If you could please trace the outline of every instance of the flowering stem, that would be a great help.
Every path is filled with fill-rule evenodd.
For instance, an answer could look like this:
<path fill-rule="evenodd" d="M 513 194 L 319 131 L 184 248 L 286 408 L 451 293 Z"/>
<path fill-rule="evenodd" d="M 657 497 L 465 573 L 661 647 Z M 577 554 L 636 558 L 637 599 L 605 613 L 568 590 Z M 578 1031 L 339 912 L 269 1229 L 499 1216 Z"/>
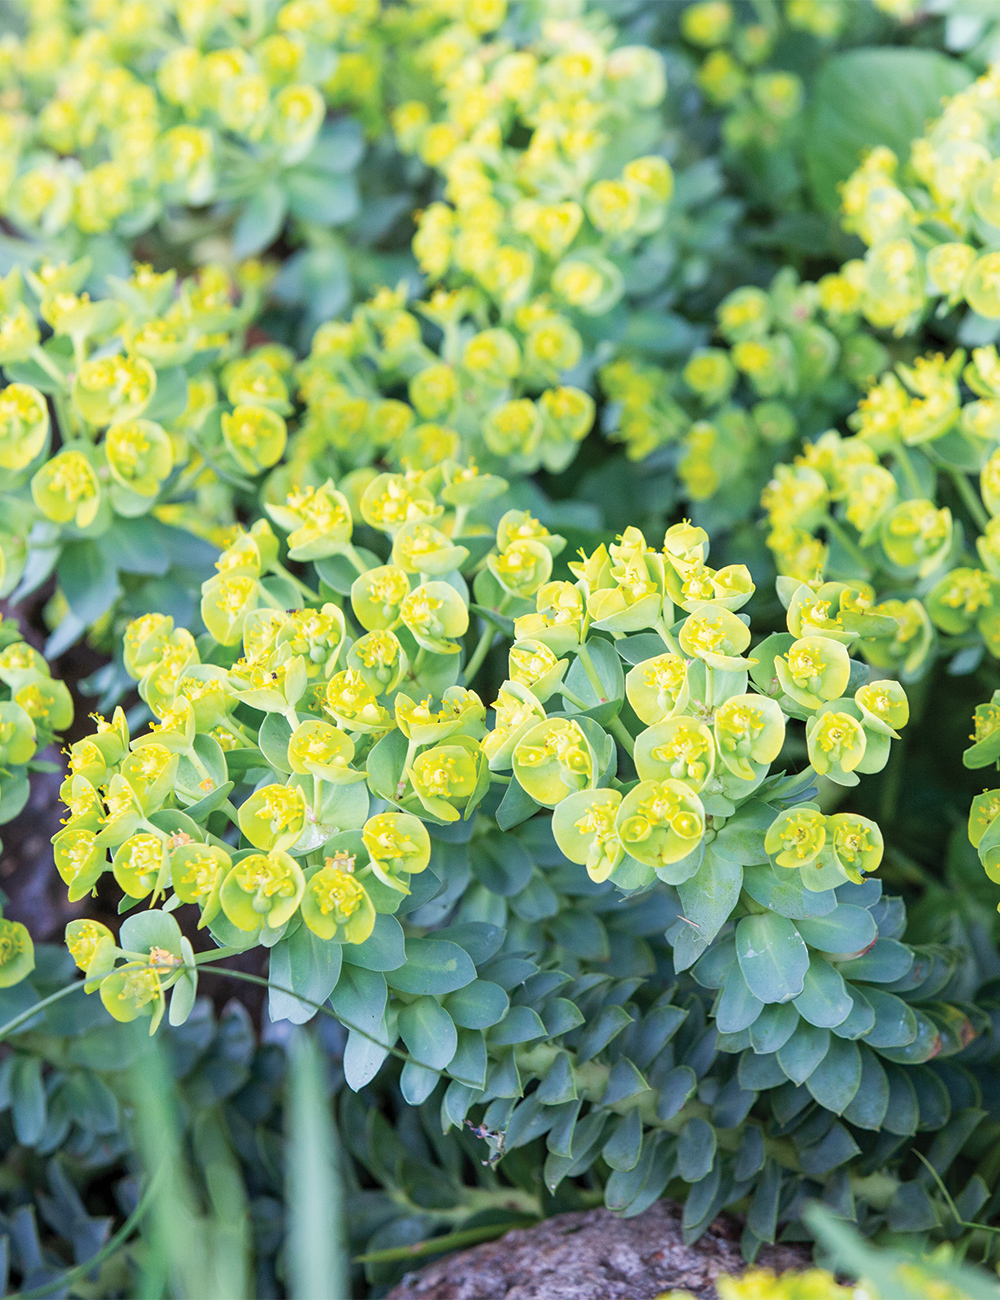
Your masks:
<path fill-rule="evenodd" d="M 614 736 L 622 745 L 630 757 L 634 757 L 634 749 L 635 743 L 634 739 L 628 731 L 620 717 L 616 715 L 612 718 L 608 724 L 608 728 Z"/>
<path fill-rule="evenodd" d="M 497 632 L 495 627 L 491 623 L 487 622 L 481 634 L 478 642 L 465 668 L 465 677 L 466 683 L 470 683 L 481 667 L 484 660 L 492 645 Z M 509 592 L 503 596 L 495 612 L 501 615 L 509 604 L 511 598 Z"/>
<path fill-rule="evenodd" d="M 577 653 L 590 683 L 594 690 L 599 703 L 607 703 L 607 698 L 604 685 L 598 674 L 592 658 L 586 645 L 582 642 L 578 648 Z"/>
<path fill-rule="evenodd" d="M 924 489 L 917 475 L 912 462 L 905 448 L 900 441 L 893 442 L 892 453 L 899 464 L 911 490 L 918 499 L 925 495 Z"/>
<path fill-rule="evenodd" d="M 356 549 L 350 542 L 343 543 L 343 553 L 351 564 L 359 574 L 364 574 L 368 572 L 368 567 L 358 553 Z"/>
<path fill-rule="evenodd" d="M 870 575 L 871 569 L 869 564 L 860 548 L 849 536 L 842 526 L 831 514 L 827 513 L 825 520 L 825 525 L 829 533 L 850 556 L 860 568 L 864 575 Z"/>
<path fill-rule="evenodd" d="M 0 1027 L 0 1042 L 41 1011 L 77 990 L 83 990 L 86 981 L 75 981 L 34 1004 L 29 1008 L 15 1016 Z"/>
<path fill-rule="evenodd" d="M 467 683 L 471 682 L 481 667 L 486 656 L 492 646 L 497 631 L 492 624 L 486 624 L 477 644 L 465 668 L 465 678 Z"/>
<path fill-rule="evenodd" d="M 947 466 L 947 471 L 963 503 L 982 533 L 986 532 L 990 522 L 989 517 L 965 473 L 952 466 Z"/>
<path fill-rule="evenodd" d="M 67 377 L 39 344 L 31 349 L 31 359 L 42 369 L 64 390 L 68 387 Z"/>
<path fill-rule="evenodd" d="M 662 618 L 658 618 L 655 624 L 655 630 L 661 638 L 669 651 L 674 654 L 680 656 L 681 652 L 678 642 L 666 626 Z"/>
<path fill-rule="evenodd" d="M 352 1263 L 386 1263 L 420 1258 L 495 1239 L 508 1231 L 512 1226 L 510 1221 L 458 1230 L 438 1237 L 432 1237 L 411 1245 L 392 1247 L 363 1254 L 353 1258 Z"/>
<path fill-rule="evenodd" d="M 300 593 L 308 600 L 321 603 L 321 596 L 305 584 L 278 561 L 273 561 L 271 567 L 274 571 L 292 583 Z"/>

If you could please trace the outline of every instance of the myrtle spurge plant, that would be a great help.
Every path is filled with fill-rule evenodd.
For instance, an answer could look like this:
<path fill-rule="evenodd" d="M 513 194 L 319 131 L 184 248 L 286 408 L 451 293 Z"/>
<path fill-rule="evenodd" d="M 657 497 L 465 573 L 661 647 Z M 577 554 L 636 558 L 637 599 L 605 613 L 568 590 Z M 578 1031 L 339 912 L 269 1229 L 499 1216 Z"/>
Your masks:
<path fill-rule="evenodd" d="M 402 1095 L 417 1105 L 446 1077 L 441 1112 L 446 1129 L 474 1114 L 495 1158 L 546 1133 L 549 1189 L 604 1160 L 607 1204 L 637 1214 L 675 1178 L 692 1185 L 686 1222 L 694 1234 L 724 1205 L 753 1194 L 757 1240 L 773 1238 L 782 1183 L 800 1161 L 818 1177 L 854 1158 L 887 1122 L 905 1138 L 919 1121 L 906 1067 L 964 1048 L 982 1022 L 934 997 L 950 980 L 955 958 L 927 966 L 899 941 L 904 916 L 872 877 L 884 852 L 876 823 L 852 812 L 825 813 L 815 797 L 817 776 L 848 789 L 883 765 L 909 710 L 901 687 L 871 676 L 849 649 L 884 627 L 847 585 L 840 588 L 840 619 L 819 617 L 808 585 L 793 588 L 786 632 L 755 645 L 743 609 L 754 587 L 742 566 L 712 570 L 704 531 L 677 524 L 655 550 L 637 530 L 568 564 L 572 580 L 552 577 L 564 543 L 523 512 L 508 512 L 488 534 L 475 517 L 502 484 L 450 465 L 422 474 L 377 476 L 363 492 L 358 510 L 377 551 L 354 542 L 352 504 L 330 484 L 292 497 L 263 520 L 224 551 L 201 599 L 207 635 L 197 640 L 162 614 L 137 619 L 126 634 L 125 661 L 156 721 L 134 736 L 121 711 L 72 748 L 64 795 L 71 815 L 54 841 L 57 868 L 77 899 L 110 872 L 122 893 L 120 934 L 90 920 L 71 923 L 66 942 L 114 1017 L 185 1020 L 205 964 L 257 944 L 270 950 L 271 1016 L 307 1020 L 327 998 L 349 1032 L 345 1069 L 351 1087 L 367 1084 L 389 1054 L 403 1055 Z M 659 985 L 639 946 L 618 995 L 588 971 L 610 957 L 596 903 L 612 929 L 638 908 L 651 908 L 649 933 L 688 989 L 682 998 Z M 506 643 L 508 675 L 490 712 L 474 686 L 485 657 Z M 792 722 L 803 721 L 809 766 L 793 775 L 776 765 Z M 764 1144 L 774 1117 L 791 1131 L 812 1114 L 794 1158 Z M 179 925 L 187 904 L 216 946 L 196 950 Z M 557 891 L 593 899 L 589 910 L 564 912 Z M 738 1131 L 762 1093 L 770 1098 L 742 1138 Z"/>
<path fill-rule="evenodd" d="M 873 613 L 897 619 L 896 627 L 862 647 L 870 663 L 911 679 L 926 672 L 937 657 L 975 649 L 1000 657 L 1000 606 L 997 602 L 997 512 L 1000 506 L 995 480 L 1000 466 L 995 419 L 1000 393 L 1000 369 L 995 346 L 974 349 L 970 360 L 964 351 L 922 357 L 883 376 L 847 421 L 856 432 L 848 438 L 830 430 L 806 447 L 791 464 L 780 465 L 762 497 L 770 527 L 768 542 L 780 571 L 813 584 L 819 600 L 828 599 L 827 580 L 862 582 Z"/>
<path fill-rule="evenodd" d="M 0 825 L 9 823 L 24 809 L 30 794 L 29 780 L 32 772 L 57 770 L 56 765 L 43 754 L 72 723 L 74 711 L 67 685 L 53 677 L 48 664 L 39 652 L 23 640 L 15 620 L 4 620 L 0 625 L 0 680 L 2 687 L 0 702 Z M 33 939 L 24 924 L 4 918 L 0 909 L 0 989 L 18 983 L 30 974 L 35 965 Z"/>
<path fill-rule="evenodd" d="M 293 2 L 261 8 L 163 3 L 139 12 L 125 2 L 103 7 L 98 21 L 89 9 L 57 1 L 41 5 L 17 4 L 27 28 L 22 37 L 7 32 L 0 46 L 0 77 L 4 98 L 0 137 L 4 218 L 22 235 L 63 256 L 77 257 L 94 247 L 109 255 L 108 237 L 124 244 L 153 227 L 169 240 L 183 241 L 221 232 L 231 233 L 239 256 L 258 252 L 272 242 L 289 218 L 301 228 L 311 223 L 338 224 L 354 215 L 359 202 L 352 172 L 362 153 L 361 133 L 350 120 L 323 122 L 331 105 L 378 111 L 371 25 L 380 10 L 376 0 L 332 6 Z M 187 209 L 210 210 L 187 225 L 182 215 Z"/>
<path fill-rule="evenodd" d="M 233 491 L 280 460 L 287 440 L 282 410 L 289 408 L 282 374 L 291 364 L 281 348 L 240 355 L 243 332 L 259 301 L 264 278 L 260 267 L 248 264 L 237 280 L 221 267 L 209 266 L 184 282 L 140 263 L 126 279 L 108 278 L 105 297 L 93 298 L 84 287 L 93 269 L 90 257 L 71 263 L 43 263 L 37 271 L 12 271 L 1 284 L 0 360 L 7 383 L 0 393 L 0 496 L 2 576 L 0 591 L 18 601 L 55 575 L 59 589 L 51 621 L 61 623 L 49 653 L 56 653 L 111 613 L 120 597 L 142 606 L 144 584 L 165 578 L 181 591 L 192 586 L 185 570 L 210 562 L 211 550 L 197 542 L 190 532 L 218 540 L 234 522 Z"/>
<path fill-rule="evenodd" d="M 502 473 L 526 474 L 541 467 L 558 472 L 571 462 L 594 421 L 595 402 L 587 391 L 564 381 L 584 356 L 581 335 L 563 313 L 540 306 L 527 321 L 517 317 L 504 326 L 489 325 L 488 301 L 480 290 L 437 291 L 425 300 L 412 300 L 404 287 L 383 290 L 354 309 L 350 321 L 330 321 L 316 330 L 308 356 L 294 369 L 297 392 L 305 405 L 282 465 L 270 476 L 265 498 L 280 502 L 289 486 L 319 485 L 331 476 L 338 480 L 351 470 L 360 492 L 381 467 L 425 471 L 447 460 L 472 461 Z M 428 330 L 440 334 L 433 347 L 427 341 Z"/>
<path fill-rule="evenodd" d="M 663 225 L 674 184 L 670 164 L 659 151 L 636 157 L 630 150 L 624 165 L 614 165 L 628 139 L 646 138 L 658 130 L 655 113 L 666 87 L 662 56 L 646 45 L 624 45 L 598 11 L 584 16 L 579 4 L 539 21 L 530 4 L 511 6 L 514 15 L 529 22 L 530 39 L 510 39 L 504 26 L 508 6 L 504 3 L 469 3 L 458 21 L 454 4 L 420 4 L 420 38 L 410 51 L 402 40 L 398 52 L 412 63 L 421 96 L 396 105 L 391 121 L 399 147 L 442 174 L 445 194 L 421 212 L 413 247 L 422 270 L 433 281 L 478 284 L 490 297 L 505 320 L 519 312 L 524 322 L 552 310 L 545 299 L 590 318 L 608 313 L 625 294 L 628 263 L 641 251 L 645 239 Z"/>
<path fill-rule="evenodd" d="M 845 276 L 827 277 L 818 283 L 800 282 L 790 267 L 780 272 L 767 291 L 749 286 L 734 291 L 723 300 L 716 313 L 720 345 L 695 349 L 680 372 L 639 365 L 625 357 L 611 362 L 601 370 L 601 385 L 610 404 L 604 424 L 613 439 L 624 443 L 628 458 L 641 461 L 663 446 L 678 445 L 677 471 L 687 501 L 710 502 L 708 509 L 728 521 L 748 506 L 776 458 L 838 417 L 885 370 L 890 358 L 880 343 L 859 325 L 858 301 Z"/>
<path fill-rule="evenodd" d="M 961 304 L 988 321 L 1000 318 L 999 257 L 994 236 L 1000 209 L 997 198 L 1000 167 L 995 148 L 995 124 L 1000 112 L 1000 86 L 992 70 L 947 102 L 942 113 L 912 145 L 908 161 L 884 146 L 873 150 L 843 188 L 843 221 L 846 229 L 856 232 L 869 247 L 863 261 L 855 264 L 863 313 L 872 325 L 902 334 L 912 332 L 928 314 L 944 315 Z"/>

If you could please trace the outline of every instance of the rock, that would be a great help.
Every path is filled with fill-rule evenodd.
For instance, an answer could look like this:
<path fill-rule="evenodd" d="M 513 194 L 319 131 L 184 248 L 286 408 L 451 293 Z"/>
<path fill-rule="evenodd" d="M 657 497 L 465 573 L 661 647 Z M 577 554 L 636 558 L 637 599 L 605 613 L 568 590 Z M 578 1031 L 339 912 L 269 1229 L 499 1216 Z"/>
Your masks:
<path fill-rule="evenodd" d="M 673 1289 L 686 1289 L 701 1300 L 715 1300 L 714 1280 L 721 1275 L 742 1273 L 747 1267 L 738 1248 L 742 1225 L 728 1216 L 720 1216 L 694 1246 L 683 1244 L 680 1206 L 664 1199 L 634 1218 L 620 1219 L 603 1208 L 555 1216 L 531 1228 L 512 1230 L 500 1239 L 442 1259 L 406 1276 L 386 1300 L 651 1300 Z M 763 1246 L 756 1264 L 777 1272 L 810 1265 L 812 1251 L 803 1243 Z"/>

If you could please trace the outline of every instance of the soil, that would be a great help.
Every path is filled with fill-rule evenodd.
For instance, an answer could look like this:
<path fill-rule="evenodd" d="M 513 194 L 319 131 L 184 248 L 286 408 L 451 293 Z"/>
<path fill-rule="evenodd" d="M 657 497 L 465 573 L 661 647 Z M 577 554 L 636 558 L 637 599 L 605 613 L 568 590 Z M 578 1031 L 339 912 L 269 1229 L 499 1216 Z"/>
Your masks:
<path fill-rule="evenodd" d="M 531 1228 L 513 1230 L 500 1239 L 442 1259 L 405 1277 L 385 1300 L 653 1300 L 672 1289 L 686 1290 L 700 1300 L 716 1300 L 715 1279 L 722 1275 L 739 1275 L 748 1268 L 738 1248 L 742 1225 L 730 1216 L 720 1216 L 694 1246 L 683 1244 L 680 1206 L 664 1199 L 633 1219 L 619 1219 L 604 1208 L 555 1216 Z M 812 1252 L 803 1242 L 763 1246 L 756 1264 L 779 1273 L 787 1269 L 808 1267 Z"/>

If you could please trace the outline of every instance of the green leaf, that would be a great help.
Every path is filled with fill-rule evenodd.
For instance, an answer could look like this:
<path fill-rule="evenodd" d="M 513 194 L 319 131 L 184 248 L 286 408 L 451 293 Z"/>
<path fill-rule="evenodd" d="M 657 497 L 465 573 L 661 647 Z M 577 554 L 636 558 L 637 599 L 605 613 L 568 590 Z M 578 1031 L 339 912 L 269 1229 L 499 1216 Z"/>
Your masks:
<path fill-rule="evenodd" d="M 860 1148 L 842 1124 L 834 1123 L 819 1142 L 800 1151 L 799 1156 L 801 1167 L 808 1174 L 818 1177 L 828 1173 L 850 1160 L 860 1153 Z"/>
<path fill-rule="evenodd" d="M 372 1080 L 387 1056 L 390 1043 L 386 1041 L 383 1020 L 387 1002 L 386 980 L 383 974 L 345 965 L 331 999 L 334 1011 L 349 1031 L 343 1061 L 345 1079 L 349 1087 L 356 1091 Z"/>
<path fill-rule="evenodd" d="M 838 184 L 847 179 L 857 166 L 865 149 L 884 144 L 895 151 L 902 166 L 909 160 L 910 142 L 922 135 L 929 120 L 940 115 L 942 99 L 963 89 L 972 79 L 972 72 L 962 63 L 934 50 L 894 47 L 849 50 L 827 59 L 814 83 L 804 133 L 806 167 L 813 193 L 821 207 L 833 214 L 839 209 Z"/>
<path fill-rule="evenodd" d="M 538 1013 L 530 1007 L 519 1005 L 511 1007 L 502 1021 L 496 1025 L 489 1036 L 491 1045 L 512 1045 L 530 1041 L 546 1036 L 546 1028 Z"/>
<path fill-rule="evenodd" d="M 750 1028 L 751 1044 L 756 1052 L 763 1054 L 777 1052 L 789 1039 L 798 1025 L 800 1017 L 793 1003 L 766 1005 L 760 1015 Z"/>
<path fill-rule="evenodd" d="M 393 801 L 397 798 L 397 789 L 402 778 L 407 749 L 407 739 L 400 730 L 394 729 L 375 744 L 368 756 L 366 767 L 372 792 L 382 798 Z"/>
<path fill-rule="evenodd" d="M 796 921 L 826 915 L 837 906 L 836 896 L 833 890 L 813 892 L 802 885 L 800 872 L 788 869 L 773 867 L 769 864 L 746 866 L 744 873 L 744 887 L 753 899 L 770 910 Z"/>
<path fill-rule="evenodd" d="M 445 1004 L 454 1022 L 464 1028 L 481 1030 L 496 1024 L 503 1018 L 509 1005 L 507 994 L 500 986 L 487 980 L 476 979 L 450 996 Z"/>
<path fill-rule="evenodd" d="M 546 1071 L 539 1084 L 536 1094 L 542 1104 L 551 1106 L 564 1104 L 576 1100 L 577 1090 L 571 1060 L 567 1052 L 560 1051 Z M 633 1167 L 631 1166 L 611 1166 L 615 1167 Z"/>
<path fill-rule="evenodd" d="M 602 1157 L 612 1170 L 626 1171 L 634 1169 L 641 1157 L 643 1128 L 638 1108 L 633 1108 L 618 1123 L 602 1148 Z"/>
<path fill-rule="evenodd" d="M 312 561 L 321 580 L 341 595 L 349 596 L 351 588 L 358 575 L 358 571 L 346 556 L 337 554 Z M 374 553 L 364 548 L 359 547 L 356 552 L 368 568 L 380 567 L 384 561 Z"/>
<path fill-rule="evenodd" d="M 802 993 L 792 1001 L 801 1016 L 811 1024 L 819 1027 L 830 1028 L 840 1025 L 852 1011 L 854 1004 L 843 979 L 837 970 L 821 957 L 810 953 L 809 966 L 805 975 Z"/>
<path fill-rule="evenodd" d="M 42 1060 L 36 1056 L 17 1053 L 11 1067 L 9 1086 L 10 1090 L 12 1119 L 16 1138 L 24 1146 L 34 1146 L 40 1138 L 45 1125 L 47 1109 L 46 1096 L 41 1074 Z"/>
<path fill-rule="evenodd" d="M 731 965 L 715 1009 L 716 1022 L 719 1030 L 724 1033 L 735 1033 L 750 1027 L 757 1019 L 764 1008 L 764 1003 L 749 990 L 738 963 L 734 961 Z"/>
<path fill-rule="evenodd" d="M 311 149 L 303 161 L 308 168 L 336 174 L 342 174 L 353 170 L 364 156 L 365 142 L 358 120 L 351 116 L 339 116 L 323 124 Z"/>
<path fill-rule="evenodd" d="M 512 778 L 497 809 L 495 816 L 497 823 L 502 831 L 507 831 L 527 820 L 542 807 L 526 793 L 516 778 Z"/>
<path fill-rule="evenodd" d="M 700 1181 L 710 1170 L 715 1157 L 716 1147 L 716 1136 L 714 1128 L 704 1119 L 696 1117 L 688 1120 L 678 1136 L 677 1151 L 677 1172 L 688 1184 Z"/>
<path fill-rule="evenodd" d="M 187 374 L 180 365 L 158 370 L 156 390 L 148 406 L 143 412 L 143 418 L 156 421 L 162 424 L 168 424 L 177 419 L 183 414 L 188 402 L 188 383 Z"/>
<path fill-rule="evenodd" d="M 472 870 L 476 877 L 491 893 L 505 897 L 511 897 L 521 892 L 528 885 L 534 868 L 531 856 L 517 838 L 512 836 L 491 833 L 477 838 L 470 847 Z"/>
<path fill-rule="evenodd" d="M 698 1080 L 694 1072 L 689 1066 L 681 1065 L 675 1067 L 658 1081 L 656 1109 L 657 1117 L 664 1121 L 670 1119 L 680 1111 L 697 1088 Z"/>
<path fill-rule="evenodd" d="M 460 1029 L 458 1033 L 458 1046 L 448 1068 L 449 1074 L 464 1085 L 481 1089 L 485 1086 L 487 1069 L 487 1053 L 483 1033 L 474 1030 Z"/>
<path fill-rule="evenodd" d="M 912 949 L 896 940 L 879 938 L 871 948 L 861 956 L 839 963 L 839 969 L 846 979 L 878 983 L 892 983 L 906 976 L 913 965 L 914 957 Z"/>
<path fill-rule="evenodd" d="M 268 1010 L 271 1021 L 288 1020 L 295 1024 L 304 1024 L 317 1014 L 317 1008 L 279 990 L 288 988 L 321 1005 L 325 1003 L 336 986 L 340 976 L 343 950 L 342 945 L 322 940 L 304 925 L 300 925 L 292 934 L 279 940 L 270 950 L 268 979 L 272 986 L 269 990 Z"/>
<path fill-rule="evenodd" d="M 686 928 L 693 929 L 684 958 L 685 964 L 677 969 L 687 969 L 712 941 L 728 918 L 738 900 L 743 878 L 742 867 L 715 854 L 710 845 L 705 851 L 703 862 L 695 875 L 678 886 L 684 916 L 689 924 Z"/>
<path fill-rule="evenodd" d="M 632 1018 L 624 1008 L 615 1004 L 607 1004 L 602 1007 L 586 1026 L 582 1033 L 577 1050 L 577 1063 L 581 1064 L 589 1060 L 604 1048 L 628 1025 L 633 1023 Z"/>
<path fill-rule="evenodd" d="M 73 613 L 87 628 L 96 622 L 118 599 L 122 591 L 118 578 L 117 566 L 112 558 L 98 542 L 87 539 L 65 543 L 56 570 L 59 585 Z"/>
<path fill-rule="evenodd" d="M 344 961 L 370 970 L 383 971 L 392 971 L 402 966 L 406 958 L 403 929 L 394 916 L 378 913 L 372 933 L 362 944 L 346 944 L 342 946 Z"/>
<path fill-rule="evenodd" d="M 271 766 L 281 773 L 290 774 L 291 770 L 287 755 L 288 745 L 292 732 L 290 724 L 282 714 L 270 713 L 265 716 L 258 733 L 258 743 L 260 750 Z M 241 751 L 229 751 L 237 753 Z"/>
<path fill-rule="evenodd" d="M 600 1104 L 605 1107 L 611 1107 L 649 1091 L 649 1086 L 642 1074 L 628 1057 L 622 1056 L 612 1066 L 606 1087 L 600 1099 Z"/>
<path fill-rule="evenodd" d="M 415 1063 L 432 1070 L 443 1070 L 452 1059 L 458 1044 L 457 1030 L 449 1014 L 434 998 L 424 996 L 416 999 L 400 1011 L 398 1024 L 401 1037 Z"/>
<path fill-rule="evenodd" d="M 858 1045 L 853 1041 L 832 1037 L 827 1051 L 822 1060 L 805 1080 L 806 1086 L 812 1096 L 820 1105 L 837 1114 L 842 1114 L 856 1094 L 860 1085 L 862 1072 L 861 1055 Z"/>
<path fill-rule="evenodd" d="M 747 1225 L 759 1240 L 766 1242 L 773 1242 L 775 1238 L 782 1179 L 781 1167 L 773 1160 L 767 1160 L 763 1174 L 756 1186 L 747 1214 Z"/>
<path fill-rule="evenodd" d="M 154 947 L 162 948 L 177 956 L 181 955 L 181 931 L 176 919 L 171 915 L 159 910 L 145 910 L 129 916 L 122 924 L 119 933 L 119 946 L 135 952 L 147 953 Z"/>
<path fill-rule="evenodd" d="M 798 996 L 803 990 L 805 975 L 809 966 L 808 950 L 791 921 L 776 914 L 764 914 L 745 917 L 738 923 L 736 931 L 737 954 L 741 970 L 751 992 L 764 1003 L 786 1002 Z"/>
<path fill-rule="evenodd" d="M 939 1221 L 937 1212 L 926 1189 L 914 1181 L 897 1187 L 888 1209 L 887 1220 L 890 1230 L 894 1232 L 926 1232 L 938 1227 Z"/>
<path fill-rule="evenodd" d="M 476 977 L 475 967 L 470 957 L 459 945 L 447 940 L 412 938 L 406 941 L 406 961 L 401 967 L 389 973 L 388 980 L 392 987 L 402 992 L 418 994 L 444 994 L 453 992 L 472 982 Z"/>
<path fill-rule="evenodd" d="M 912 1072 L 890 1064 L 885 1067 L 889 1083 L 889 1103 L 882 1127 L 891 1133 L 901 1136 L 911 1136 L 917 1132 L 920 1120 L 919 1106 L 915 1090 L 910 1078 Z"/>
<path fill-rule="evenodd" d="M 823 1059 L 829 1049 L 831 1038 L 829 1031 L 800 1020 L 796 1030 L 786 1044 L 778 1050 L 777 1057 L 778 1064 L 790 1080 L 797 1085 L 803 1084 Z"/>
<path fill-rule="evenodd" d="M 312 171 L 305 167 L 297 167 L 285 172 L 284 180 L 290 212 L 304 221 L 320 223 L 328 227 L 343 225 L 357 215 L 359 200 L 357 186 L 352 176 L 339 176 L 320 171 Z"/>
<path fill-rule="evenodd" d="M 240 259 L 254 256 L 266 249 L 277 237 L 284 222 L 287 210 L 287 201 L 285 191 L 277 182 L 271 181 L 258 188 L 243 207 L 233 232 L 233 255 Z"/>
<path fill-rule="evenodd" d="M 591 681 L 580 656 L 575 657 L 565 678 L 567 687 L 587 705 L 586 713 L 597 721 L 606 724 L 619 713 L 625 694 L 624 674 L 620 657 L 614 644 L 594 635 L 586 642 L 586 649 L 602 687 L 600 694 Z M 566 702 L 566 709 L 575 714 L 576 706 Z"/>
<path fill-rule="evenodd" d="M 841 904 L 825 916 L 799 920 L 797 929 L 809 945 L 824 952 L 836 954 L 850 954 L 867 948 L 877 938 L 877 928 L 871 913 L 868 909 L 848 904 Z"/>
<path fill-rule="evenodd" d="M 889 1081 L 885 1070 L 873 1052 L 862 1046 L 860 1050 L 861 1056 L 861 1082 L 856 1094 L 843 1112 L 844 1117 L 857 1127 L 876 1132 L 882 1128 L 889 1107 L 890 1095 Z"/>
<path fill-rule="evenodd" d="M 875 1025 L 865 1037 L 865 1041 L 874 1048 L 887 1048 L 906 1047 L 916 1039 L 918 1028 L 917 1019 L 912 1008 L 904 1001 L 895 995 L 876 988 L 866 987 L 863 994 L 875 1012 Z"/>
<path fill-rule="evenodd" d="M 737 810 L 736 814 L 728 820 L 719 832 L 713 842 L 714 849 L 720 856 L 745 865 L 768 863 L 768 856 L 764 848 L 765 834 L 775 818 L 775 810 L 760 801 L 751 800 Z"/>

